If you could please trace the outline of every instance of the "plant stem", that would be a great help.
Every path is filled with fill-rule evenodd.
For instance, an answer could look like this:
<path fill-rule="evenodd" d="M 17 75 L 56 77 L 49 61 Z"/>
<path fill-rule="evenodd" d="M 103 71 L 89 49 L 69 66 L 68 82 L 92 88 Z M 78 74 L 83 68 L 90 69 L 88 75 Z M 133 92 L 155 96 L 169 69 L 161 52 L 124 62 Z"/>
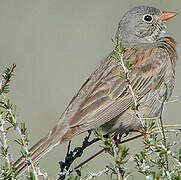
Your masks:
<path fill-rule="evenodd" d="M 165 133 L 164 128 L 162 117 L 162 113 L 164 108 L 164 101 L 162 104 L 162 109 L 160 113 L 160 119 L 159 117 L 160 123 L 160 125 L 163 139 L 163 144 L 165 147 L 167 151 L 167 145 Z M 168 170 L 169 169 L 168 164 L 168 155 L 166 152 L 165 156 L 166 162 L 166 170 Z"/>
<path fill-rule="evenodd" d="M 104 148 L 102 149 L 87 159 L 75 167 L 74 169 L 77 169 L 81 167 L 87 163 L 91 160 L 93 159 L 99 155 L 103 152 L 104 152 Z M 143 136 L 144 135 L 140 134 L 138 135 L 133 137 L 122 141 L 121 140 L 120 144 L 127 143 L 128 142 L 136 139 Z"/>

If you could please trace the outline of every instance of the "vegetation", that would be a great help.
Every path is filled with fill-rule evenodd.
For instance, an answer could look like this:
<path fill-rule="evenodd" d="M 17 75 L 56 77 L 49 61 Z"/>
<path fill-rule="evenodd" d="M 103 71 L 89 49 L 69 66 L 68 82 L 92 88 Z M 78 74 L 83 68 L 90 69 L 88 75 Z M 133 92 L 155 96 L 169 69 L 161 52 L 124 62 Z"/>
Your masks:
<path fill-rule="evenodd" d="M 139 131 L 140 135 L 119 142 L 119 135 L 110 134 L 106 136 L 101 135 L 101 129 L 97 128 L 94 132 L 95 139 L 89 141 L 90 133 L 84 140 L 81 147 L 75 149 L 71 151 L 69 146 L 68 151 L 64 162 L 60 162 L 61 171 L 58 173 L 57 179 L 62 179 L 79 180 L 84 179 L 89 180 L 97 177 L 97 179 L 104 174 L 107 174 L 107 179 L 114 180 L 119 180 L 134 179 L 133 172 L 127 168 L 127 164 L 129 161 L 134 161 L 136 171 L 144 176 L 148 180 L 156 179 L 171 180 L 181 180 L 181 142 L 180 135 L 181 131 L 178 125 L 163 125 L 162 118 L 162 114 L 156 119 L 147 119 L 145 116 L 144 121 L 139 115 L 138 108 L 139 104 L 136 100 L 137 92 L 134 92 L 129 82 L 129 62 L 124 62 L 122 57 L 125 51 L 119 40 L 119 43 L 115 43 L 116 47 L 113 55 L 120 63 L 124 71 L 120 76 L 128 82 L 128 89 L 132 95 L 134 100 L 134 104 L 132 108 L 135 112 L 140 120 L 143 126 Z M 24 179 L 38 180 L 40 176 L 44 179 L 48 179 L 48 175 L 46 173 L 42 173 L 38 165 L 32 162 L 30 158 L 29 148 L 28 131 L 24 122 L 18 122 L 16 118 L 16 105 L 12 103 L 8 97 L 9 87 L 11 82 L 14 78 L 14 72 L 16 65 L 14 64 L 11 66 L 5 67 L 0 80 L 0 152 L 1 156 L 0 167 L 0 179 L 10 180 L 19 179 L 16 170 L 13 166 L 13 154 L 9 149 L 13 142 L 18 146 L 22 155 L 23 155 L 27 162 L 31 164 L 27 172 L 23 175 Z M 107 156 L 113 156 L 113 161 L 106 165 L 104 167 L 101 171 L 90 174 L 86 168 L 87 175 L 83 177 L 81 176 L 82 172 L 81 166 L 87 163 L 90 159 L 96 158 L 101 153 L 106 153 Z M 101 150 L 88 160 L 87 160 L 76 167 L 71 167 L 72 162 L 82 155 L 85 149 L 94 143 L 99 140 L 102 142 Z M 133 140 L 142 136 L 143 137 L 142 144 L 143 142 L 142 148 L 138 154 L 130 154 L 128 149 L 123 143 Z M 19 138 L 17 139 L 9 139 L 8 133 L 15 130 Z M 174 138 L 170 139 L 165 136 L 169 137 L 170 133 L 174 133 Z M 129 157 L 134 157 L 133 160 Z"/>

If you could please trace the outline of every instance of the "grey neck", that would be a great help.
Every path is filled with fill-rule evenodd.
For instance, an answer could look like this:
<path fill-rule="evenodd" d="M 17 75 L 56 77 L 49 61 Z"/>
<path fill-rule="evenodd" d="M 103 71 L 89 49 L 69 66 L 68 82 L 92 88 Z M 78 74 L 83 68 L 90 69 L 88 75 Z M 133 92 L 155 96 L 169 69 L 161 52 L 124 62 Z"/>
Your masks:
<path fill-rule="evenodd" d="M 136 37 L 131 36 L 134 38 L 128 38 L 128 35 L 126 38 L 123 36 L 122 35 L 122 40 L 121 42 L 124 47 L 130 47 L 135 46 L 133 47 L 144 46 L 148 46 L 157 44 L 160 40 L 165 38 L 170 36 L 168 35 L 170 34 L 165 34 L 167 33 L 163 34 L 158 37 L 154 38 L 150 36 L 151 37 L 146 37 L 142 38 L 135 36 Z"/>

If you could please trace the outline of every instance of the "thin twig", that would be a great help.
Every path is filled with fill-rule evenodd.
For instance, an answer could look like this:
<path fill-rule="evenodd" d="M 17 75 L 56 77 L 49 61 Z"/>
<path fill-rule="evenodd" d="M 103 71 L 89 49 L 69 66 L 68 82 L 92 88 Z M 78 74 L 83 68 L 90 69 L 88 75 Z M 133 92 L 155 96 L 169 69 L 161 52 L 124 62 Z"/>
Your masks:
<path fill-rule="evenodd" d="M 169 125 L 165 125 L 162 127 L 166 128 L 179 127 L 181 128 L 181 124 L 171 124 Z"/>
<path fill-rule="evenodd" d="M 77 169 L 81 167 L 91 160 L 93 159 L 103 152 L 104 152 L 104 149 L 102 149 L 96 153 L 81 163 L 74 168 L 75 169 Z"/>
<path fill-rule="evenodd" d="M 117 167 L 117 174 L 118 180 L 121 180 L 121 175 L 119 167 Z M 116 160 L 116 159 L 115 158 L 115 160 Z"/>
<path fill-rule="evenodd" d="M 159 117 L 160 123 L 160 125 L 163 138 L 163 144 L 167 150 L 167 145 L 166 138 L 165 134 L 164 127 L 162 119 L 162 114 L 164 107 L 164 101 L 162 104 L 162 108 L 160 109 L 162 109 L 160 113 L 160 119 Z M 168 155 L 166 152 L 165 156 L 166 162 L 166 169 L 168 172 L 168 167 L 169 169 L 168 164 Z"/>
<path fill-rule="evenodd" d="M 28 148 L 28 146 L 25 135 L 21 132 L 21 129 L 17 126 L 16 128 L 17 132 L 18 132 L 23 144 L 23 148 L 25 151 L 28 156 L 30 154 Z M 31 165 L 35 179 L 36 180 L 38 180 L 38 178 L 39 180 L 38 175 L 33 162 L 29 156 L 27 159 L 27 160 Z M 14 123 L 17 124 L 17 123 L 16 119 L 15 119 L 13 114 L 10 108 L 8 111 L 12 118 Z"/>
<path fill-rule="evenodd" d="M 123 59 L 123 54 L 122 54 L 118 52 L 118 55 L 120 60 L 120 64 L 122 67 L 126 76 L 126 78 L 128 85 L 130 91 L 133 98 L 135 108 L 134 109 L 135 112 L 137 117 L 138 117 L 139 120 L 143 128 L 144 125 L 142 120 L 142 116 L 141 118 L 139 111 L 137 110 L 138 104 L 136 96 L 132 87 L 131 84 L 130 80 L 128 74 L 129 76 L 129 71 L 127 67 L 125 65 Z"/>
<path fill-rule="evenodd" d="M 92 178 L 98 177 L 105 173 L 109 171 L 109 169 L 107 168 L 97 173 L 93 173 L 87 178 L 85 179 L 87 180 L 94 179 Z"/>
<path fill-rule="evenodd" d="M 7 151 L 8 147 L 7 140 L 6 131 L 4 125 L 5 127 L 5 123 L 4 118 L 3 120 L 1 113 L 0 115 L 0 119 L 1 125 L 0 126 L 0 130 L 2 133 L 2 141 L 1 145 L 2 147 L 1 146 L 4 157 L 5 155 L 6 162 L 8 166 L 8 170 L 10 167 L 10 165 L 9 152 Z"/>
<path fill-rule="evenodd" d="M 104 152 L 104 148 L 102 149 L 87 159 L 78 165 L 74 168 L 75 170 L 81 167 L 86 164 L 93 159 L 99 155 Z M 125 140 L 121 141 L 120 144 L 123 144 L 139 138 L 143 136 L 143 134 L 141 134 L 136 136 L 135 136 Z M 181 124 L 175 124 L 171 125 L 166 125 L 162 126 L 165 128 L 178 127 L 180 126 L 181 128 Z M 157 133 L 162 132 L 161 130 L 159 131 L 157 130 L 161 128 L 155 128 L 154 127 L 153 132 Z"/>
<path fill-rule="evenodd" d="M 165 133 L 169 133 L 172 132 L 174 133 L 181 132 L 175 129 L 171 129 L 169 130 L 165 130 L 164 129 Z M 160 130 L 156 131 L 156 130 L 153 131 L 156 133 L 162 133 L 162 131 Z"/>
<path fill-rule="evenodd" d="M 81 147 L 75 147 L 73 151 L 70 151 L 70 142 L 69 142 L 67 154 L 65 158 L 65 161 L 64 162 L 62 161 L 59 162 L 61 171 L 58 176 L 57 179 L 58 180 L 64 180 L 68 174 L 70 174 L 71 171 L 72 173 L 72 169 L 70 169 L 71 164 L 78 158 L 81 157 L 85 149 L 96 142 L 100 140 L 99 138 L 94 138 L 93 140 L 89 141 L 90 136 L 91 132 L 92 131 L 87 131 L 89 132 L 88 136 L 85 137 Z"/>
<path fill-rule="evenodd" d="M 166 104 L 176 102 L 180 100 L 181 98 L 181 96 L 172 96 L 172 98 L 173 100 L 169 100 L 164 103 Z M 174 98 L 175 98 L 176 99 L 174 99 Z"/>
<path fill-rule="evenodd" d="M 9 73 L 8 72 L 7 78 L 1 81 L 0 86 L 0 93 L 5 86 L 6 86 L 9 81 L 11 77 L 12 72 L 13 72 L 16 67 L 16 64 L 13 64 L 13 65 Z"/>
<path fill-rule="evenodd" d="M 75 167 L 74 169 L 77 169 L 88 163 L 89 161 L 93 159 L 99 155 L 103 152 L 104 152 L 104 148 L 102 149 L 87 159 Z M 143 134 L 142 134 L 135 136 L 131 138 L 121 141 L 120 144 L 127 143 L 128 142 L 136 139 L 143 136 Z"/>

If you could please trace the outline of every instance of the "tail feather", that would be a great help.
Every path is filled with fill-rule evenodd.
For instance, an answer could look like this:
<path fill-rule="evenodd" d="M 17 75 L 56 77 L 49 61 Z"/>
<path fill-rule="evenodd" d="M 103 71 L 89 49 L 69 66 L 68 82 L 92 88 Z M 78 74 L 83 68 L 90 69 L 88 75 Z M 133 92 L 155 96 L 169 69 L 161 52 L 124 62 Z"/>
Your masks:
<path fill-rule="evenodd" d="M 32 162 L 35 162 L 39 160 L 42 156 L 52 149 L 51 145 L 48 144 L 48 140 L 47 136 L 43 138 L 30 149 L 29 152 L 31 153 L 30 158 Z M 14 164 L 15 169 L 17 170 L 17 174 L 20 175 L 25 171 L 30 164 L 30 162 L 27 162 L 23 156 L 21 156 Z"/>
<path fill-rule="evenodd" d="M 33 147 L 29 149 L 30 154 L 30 158 L 32 162 L 36 162 L 37 161 L 43 156 L 59 144 L 60 144 L 64 143 L 68 141 L 73 137 L 75 136 L 75 131 L 71 131 L 73 130 L 67 126 L 61 126 L 56 125 L 49 133 L 49 134 L 36 143 Z M 27 168 L 30 164 L 30 162 L 25 161 L 25 159 L 22 155 L 14 164 L 14 166 L 17 171 L 18 176 L 19 175 L 23 173 Z"/>

